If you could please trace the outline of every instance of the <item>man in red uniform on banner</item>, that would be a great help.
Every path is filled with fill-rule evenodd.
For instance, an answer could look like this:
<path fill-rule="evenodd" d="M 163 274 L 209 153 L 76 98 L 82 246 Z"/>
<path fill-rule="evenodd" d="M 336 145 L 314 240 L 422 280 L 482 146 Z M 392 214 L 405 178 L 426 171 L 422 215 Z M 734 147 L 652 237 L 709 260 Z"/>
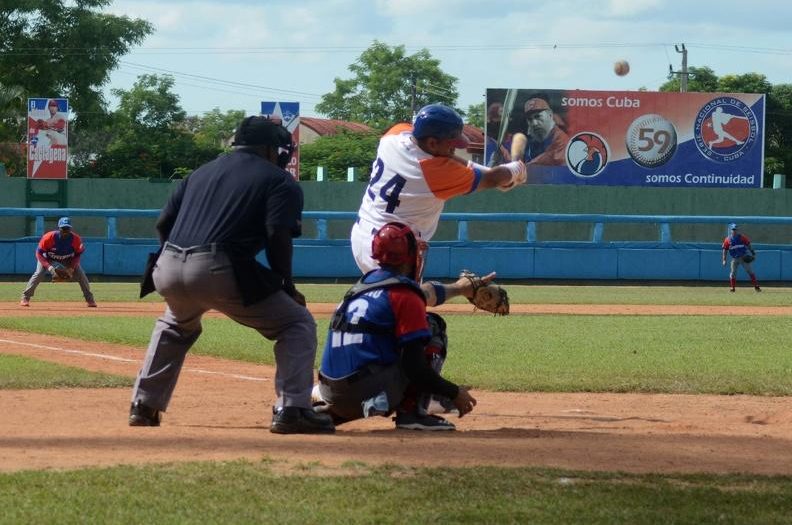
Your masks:
<path fill-rule="evenodd" d="M 61 104 L 66 104 L 66 100 L 48 99 L 45 108 L 40 109 L 31 101 L 29 117 L 29 133 L 28 178 L 55 179 L 62 179 L 67 177 L 67 170 L 68 122 L 66 113 L 62 109 Z"/>

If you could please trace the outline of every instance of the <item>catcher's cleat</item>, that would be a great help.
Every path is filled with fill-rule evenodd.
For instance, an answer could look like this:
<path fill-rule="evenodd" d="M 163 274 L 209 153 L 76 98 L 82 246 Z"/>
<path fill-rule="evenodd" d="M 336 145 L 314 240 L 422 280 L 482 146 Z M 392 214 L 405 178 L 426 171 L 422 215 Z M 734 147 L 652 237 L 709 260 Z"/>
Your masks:
<path fill-rule="evenodd" d="M 415 412 L 398 412 L 394 419 L 396 428 L 401 429 L 431 431 L 451 431 L 455 430 L 455 425 L 441 417 L 434 415 L 420 415 Z"/>
<path fill-rule="evenodd" d="M 315 412 L 312 408 L 292 407 L 275 408 L 269 432 L 283 434 L 306 434 L 335 433 L 335 428 L 332 417 L 327 414 Z"/>
<path fill-rule="evenodd" d="M 755 286 L 754 288 L 756 292 L 760 292 L 762 291 L 759 285 Z"/>
<path fill-rule="evenodd" d="M 88 307 L 92 307 L 94 308 L 98 306 L 96 302 L 93 300 L 89 300 L 91 301 L 86 301 L 87 308 Z"/>
<path fill-rule="evenodd" d="M 735 288 L 730 288 L 730 292 L 735 292 Z"/>
<path fill-rule="evenodd" d="M 431 415 L 438 414 L 458 414 L 459 412 L 452 400 L 444 396 L 432 395 L 429 400 L 428 406 L 426 408 L 426 413 Z"/>
<path fill-rule="evenodd" d="M 28 298 L 23 297 L 20 301 L 19 306 L 25 307 L 29 307 L 30 305 L 30 299 Z"/>
<path fill-rule="evenodd" d="M 130 407 L 129 422 L 129 426 L 145 426 L 156 427 L 160 426 L 161 418 L 161 413 L 160 411 L 147 406 L 136 400 Z"/>

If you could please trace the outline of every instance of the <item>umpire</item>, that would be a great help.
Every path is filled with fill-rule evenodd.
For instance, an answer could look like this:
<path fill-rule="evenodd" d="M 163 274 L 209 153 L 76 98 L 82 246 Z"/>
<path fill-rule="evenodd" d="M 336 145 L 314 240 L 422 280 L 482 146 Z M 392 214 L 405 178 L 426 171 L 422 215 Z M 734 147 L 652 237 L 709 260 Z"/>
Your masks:
<path fill-rule="evenodd" d="M 156 224 L 162 246 L 161 253 L 147 276 L 168 304 L 165 312 L 156 322 L 142 367 L 134 385 L 129 420 L 130 426 L 159 426 L 162 412 L 167 409 L 186 355 L 201 333 L 201 316 L 209 310 L 215 309 L 275 342 L 274 349 L 276 364 L 275 386 L 278 399 L 274 408 L 270 431 L 277 433 L 332 433 L 334 426 L 329 416 L 313 412 L 310 399 L 317 342 L 315 321 L 305 306 L 305 297 L 295 288 L 292 278 L 292 238 L 301 235 L 302 190 L 284 168 L 291 157 L 293 146 L 291 135 L 280 121 L 253 115 L 241 121 L 234 138 L 234 151 L 200 167 L 178 186 L 161 212 Z M 266 253 L 269 269 L 258 263 L 254 256 L 263 249 Z"/>

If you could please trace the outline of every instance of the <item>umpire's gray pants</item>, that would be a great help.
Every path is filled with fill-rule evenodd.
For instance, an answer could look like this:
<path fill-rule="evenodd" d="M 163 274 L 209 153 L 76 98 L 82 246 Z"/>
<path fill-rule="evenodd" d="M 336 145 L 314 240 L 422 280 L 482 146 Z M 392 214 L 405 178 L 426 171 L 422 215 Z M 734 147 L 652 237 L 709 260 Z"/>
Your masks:
<path fill-rule="evenodd" d="M 48 273 L 47 269 L 37 259 L 37 265 L 36 269 L 30 278 L 25 289 L 22 293 L 22 298 L 29 299 L 33 296 L 38 285 L 44 280 Z M 86 275 L 79 264 L 74 270 L 72 280 L 78 282 L 86 302 L 94 302 L 94 297 L 90 289 L 90 284 Z"/>
<path fill-rule="evenodd" d="M 296 302 L 283 291 L 275 292 L 264 300 L 249 306 L 243 306 L 229 258 L 222 252 L 208 252 L 187 254 L 164 250 L 154 267 L 153 278 L 157 291 L 163 296 L 167 304 L 165 312 L 156 322 L 142 367 L 133 387 L 132 402 L 139 401 L 152 408 L 164 411 L 168 406 L 187 352 L 201 334 L 201 316 L 210 309 L 216 309 L 240 324 L 251 327 L 268 339 L 275 340 L 274 351 L 276 363 L 275 388 L 278 397 L 277 406 L 310 407 L 314 362 L 317 345 L 315 321 L 307 309 Z"/>

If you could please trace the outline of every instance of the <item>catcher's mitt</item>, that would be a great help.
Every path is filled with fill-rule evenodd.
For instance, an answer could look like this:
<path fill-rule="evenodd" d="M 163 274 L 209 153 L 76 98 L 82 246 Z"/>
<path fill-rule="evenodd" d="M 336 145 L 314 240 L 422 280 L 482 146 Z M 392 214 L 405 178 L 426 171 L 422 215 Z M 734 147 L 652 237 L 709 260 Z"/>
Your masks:
<path fill-rule="evenodd" d="M 498 315 L 509 315 L 509 301 L 507 292 L 504 288 L 494 283 L 485 283 L 479 276 L 472 272 L 464 269 L 460 274 L 460 278 L 465 278 L 469 280 L 473 291 L 472 297 L 467 300 L 477 308 Z"/>
<path fill-rule="evenodd" d="M 756 257 L 755 256 L 755 255 L 748 254 L 742 257 L 743 262 L 748 263 L 750 263 L 754 261 Z"/>

